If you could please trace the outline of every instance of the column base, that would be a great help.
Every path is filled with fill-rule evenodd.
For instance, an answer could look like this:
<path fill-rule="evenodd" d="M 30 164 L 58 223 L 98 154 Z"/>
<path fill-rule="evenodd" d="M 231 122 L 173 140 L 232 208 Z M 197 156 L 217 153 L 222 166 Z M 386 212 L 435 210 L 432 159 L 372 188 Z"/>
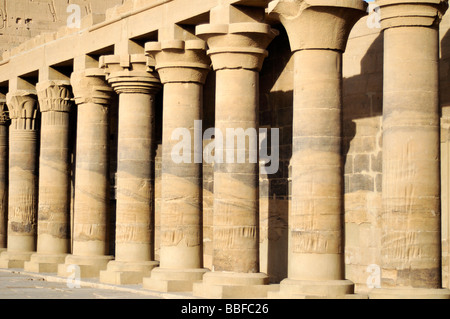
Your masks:
<path fill-rule="evenodd" d="M 105 283 L 118 285 L 122 285 L 141 284 L 144 278 L 145 277 L 149 276 L 153 268 L 158 267 L 159 263 L 160 262 L 154 261 L 132 262 L 118 261 L 113 260 L 108 263 L 106 270 L 100 271 L 100 282 Z"/>
<path fill-rule="evenodd" d="M 354 295 L 354 283 L 348 280 L 334 280 L 314 281 L 300 280 L 284 279 L 279 286 L 279 291 L 272 291 L 268 293 L 268 298 L 273 299 L 354 299 L 367 298 L 367 296 Z"/>
<path fill-rule="evenodd" d="M 269 279 L 267 275 L 262 273 L 243 273 L 221 272 L 211 272 L 205 274 L 203 277 L 203 282 L 193 284 L 193 295 L 199 297 L 210 299 L 237 299 L 260 298 L 266 298 L 269 291 L 277 289 L 275 285 L 268 285 Z"/>
<path fill-rule="evenodd" d="M 437 289 L 415 288 L 374 288 L 369 293 L 369 299 L 450 299 L 450 290 L 446 289 Z"/>
<path fill-rule="evenodd" d="M 105 270 L 109 261 L 113 260 L 113 256 L 86 256 L 68 255 L 65 260 L 66 263 L 58 265 L 57 275 L 63 277 L 69 277 L 74 275 L 74 270 L 71 266 L 78 266 L 80 273 L 79 272 L 80 278 L 94 278 L 99 277 L 101 270 Z"/>
<path fill-rule="evenodd" d="M 67 254 L 50 254 L 36 253 L 31 256 L 30 261 L 24 262 L 24 270 L 26 271 L 38 273 L 56 273 L 58 270 L 58 265 L 65 262 L 65 258 L 69 255 Z"/>
<path fill-rule="evenodd" d="M 144 278 L 143 283 L 143 288 L 160 292 L 189 292 L 193 291 L 193 287 L 194 283 L 200 283 L 205 273 L 210 271 L 207 269 L 180 269 L 182 270 L 172 269 L 156 268 L 153 269 L 149 278 Z"/>
<path fill-rule="evenodd" d="M 36 252 L 16 252 L 6 251 L 1 254 L 0 259 L 0 268 L 24 268 L 24 264 L 25 262 L 30 260 L 31 256 Z"/>

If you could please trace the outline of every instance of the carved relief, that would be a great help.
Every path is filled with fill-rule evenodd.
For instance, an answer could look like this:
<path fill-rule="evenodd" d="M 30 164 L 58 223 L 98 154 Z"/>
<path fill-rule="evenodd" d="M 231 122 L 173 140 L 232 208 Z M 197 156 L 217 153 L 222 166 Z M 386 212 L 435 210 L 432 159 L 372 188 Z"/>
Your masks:
<path fill-rule="evenodd" d="M 12 93 L 8 93 L 6 96 L 9 113 L 10 117 L 13 121 L 13 127 L 16 129 L 35 130 L 35 121 L 37 114 L 38 110 L 38 106 L 35 91 L 21 90 Z"/>
<path fill-rule="evenodd" d="M 38 93 L 39 103 L 41 112 L 52 111 L 69 112 L 72 104 L 72 101 L 70 89 L 70 81 L 49 81 L 42 83 L 38 83 L 37 87 Z"/>

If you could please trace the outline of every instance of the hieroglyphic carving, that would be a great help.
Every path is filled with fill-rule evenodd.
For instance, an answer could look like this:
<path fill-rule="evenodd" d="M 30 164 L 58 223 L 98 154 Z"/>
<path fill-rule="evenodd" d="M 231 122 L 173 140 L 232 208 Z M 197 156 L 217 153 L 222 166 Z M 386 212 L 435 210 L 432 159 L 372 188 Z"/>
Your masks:
<path fill-rule="evenodd" d="M 7 13 L 6 0 L 4 0 L 0 2 L 0 29 L 5 29 L 7 25 Z"/>
<path fill-rule="evenodd" d="M 54 22 L 58 21 L 57 20 L 57 15 L 55 7 L 55 3 L 54 1 L 56 0 L 50 0 L 52 1 L 48 3 L 49 10 L 51 15 L 52 15 L 53 21 Z"/>

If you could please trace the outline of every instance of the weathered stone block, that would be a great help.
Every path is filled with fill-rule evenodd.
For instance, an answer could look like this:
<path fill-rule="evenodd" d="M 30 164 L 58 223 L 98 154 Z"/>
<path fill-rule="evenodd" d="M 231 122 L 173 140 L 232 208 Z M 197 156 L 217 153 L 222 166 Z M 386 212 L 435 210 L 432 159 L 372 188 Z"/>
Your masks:
<path fill-rule="evenodd" d="M 351 176 L 349 176 L 349 181 L 350 185 L 349 190 L 351 192 L 362 191 L 366 190 L 367 191 L 373 191 L 374 189 L 374 179 L 372 176 L 365 174 L 355 174 Z"/>
<path fill-rule="evenodd" d="M 353 160 L 354 166 L 354 172 L 355 174 L 362 173 L 368 173 L 370 170 L 370 156 L 366 154 L 356 154 L 354 157 L 354 162 Z"/>

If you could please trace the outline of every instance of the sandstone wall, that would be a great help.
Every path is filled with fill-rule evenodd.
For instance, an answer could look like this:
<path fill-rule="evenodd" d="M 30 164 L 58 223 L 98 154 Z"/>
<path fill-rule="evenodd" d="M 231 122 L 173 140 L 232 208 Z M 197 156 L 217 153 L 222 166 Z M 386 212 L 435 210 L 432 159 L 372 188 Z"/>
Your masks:
<path fill-rule="evenodd" d="M 0 53 L 19 45 L 28 39 L 44 33 L 53 32 L 66 25 L 68 17 L 74 12 L 67 12 L 67 8 L 71 4 L 79 5 L 81 10 L 81 19 L 90 14 L 94 14 L 105 15 L 107 9 L 122 4 L 124 0 L 103 0 L 99 1 L 93 0 L 0 0 Z"/>
<path fill-rule="evenodd" d="M 352 31 L 343 63 L 344 87 L 344 152 L 346 152 L 345 174 L 346 276 L 357 284 L 358 291 L 363 292 L 368 290 L 367 282 L 374 268 L 370 268 L 371 265 L 380 266 L 381 228 L 380 230 L 382 158 L 382 103 L 383 81 L 383 36 L 378 28 L 370 28 L 366 18 L 362 18 Z M 450 91 L 448 87 L 450 79 L 450 46 L 449 39 L 450 17 L 447 13 L 440 24 L 441 52 L 440 78 L 441 84 L 442 128 L 441 144 L 442 174 L 442 225 L 443 287 L 449 287 L 449 189 L 449 163 Z"/>
<path fill-rule="evenodd" d="M 343 61 L 344 93 L 344 145 L 345 167 L 345 243 L 346 277 L 355 282 L 357 289 L 361 291 L 368 291 L 366 282 L 370 274 L 367 271 L 368 265 L 381 265 L 380 254 L 381 234 L 380 223 L 381 201 L 382 153 L 382 130 L 383 58 L 383 38 L 380 33 L 380 29 L 367 27 L 367 18 L 362 18 L 354 28 L 351 34 Z"/>

